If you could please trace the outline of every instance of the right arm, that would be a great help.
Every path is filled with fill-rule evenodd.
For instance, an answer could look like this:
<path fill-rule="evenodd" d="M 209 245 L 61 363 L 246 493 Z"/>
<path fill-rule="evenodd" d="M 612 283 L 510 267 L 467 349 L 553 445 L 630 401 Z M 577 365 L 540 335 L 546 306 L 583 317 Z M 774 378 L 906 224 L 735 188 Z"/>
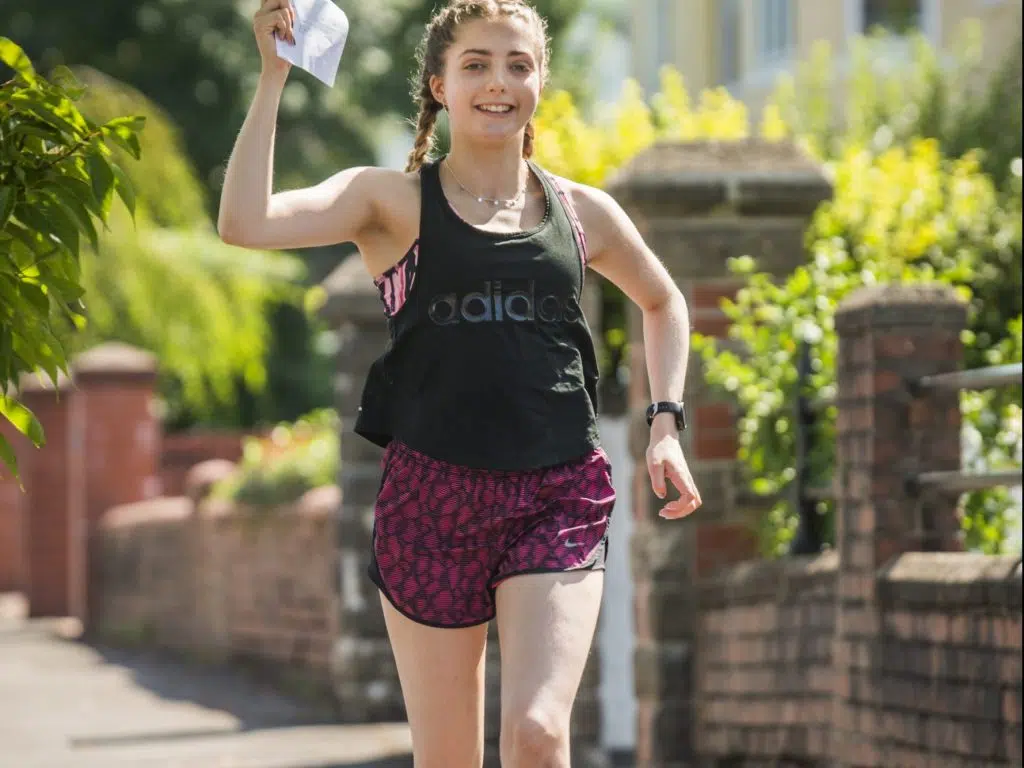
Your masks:
<path fill-rule="evenodd" d="M 275 34 L 290 40 L 292 15 L 288 0 L 267 0 L 254 19 L 254 28 L 264 64 L 255 95 L 228 162 L 218 217 L 218 233 L 229 244 L 256 249 L 286 249 L 312 247 L 357 241 L 361 232 L 380 225 L 378 201 L 385 199 L 386 190 L 396 172 L 374 168 L 353 168 L 342 171 L 313 187 L 273 193 L 274 145 L 279 104 L 290 66 L 276 55 Z"/>

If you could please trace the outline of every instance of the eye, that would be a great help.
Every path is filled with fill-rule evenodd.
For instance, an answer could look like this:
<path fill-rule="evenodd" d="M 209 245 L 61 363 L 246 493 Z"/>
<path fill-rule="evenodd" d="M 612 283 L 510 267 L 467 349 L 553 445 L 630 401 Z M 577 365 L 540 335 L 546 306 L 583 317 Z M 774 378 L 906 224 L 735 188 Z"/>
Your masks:
<path fill-rule="evenodd" d="M 516 71 L 526 73 L 530 72 L 532 69 L 530 65 L 523 62 L 519 62 L 512 65 L 512 68 Z"/>
<path fill-rule="evenodd" d="M 471 62 L 465 66 L 465 70 L 478 70 L 484 68 L 484 64 L 480 62 Z"/>

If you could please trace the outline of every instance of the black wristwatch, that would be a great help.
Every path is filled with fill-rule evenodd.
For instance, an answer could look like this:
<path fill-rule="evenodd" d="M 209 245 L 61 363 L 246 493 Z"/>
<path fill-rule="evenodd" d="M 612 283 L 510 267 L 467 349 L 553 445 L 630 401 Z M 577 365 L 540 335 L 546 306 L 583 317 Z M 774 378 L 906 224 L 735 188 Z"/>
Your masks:
<path fill-rule="evenodd" d="M 653 403 L 647 408 L 646 417 L 648 426 L 651 426 L 655 417 L 661 413 L 670 413 L 674 414 L 677 430 L 682 431 L 686 429 L 685 411 L 683 402 L 662 401 Z"/>

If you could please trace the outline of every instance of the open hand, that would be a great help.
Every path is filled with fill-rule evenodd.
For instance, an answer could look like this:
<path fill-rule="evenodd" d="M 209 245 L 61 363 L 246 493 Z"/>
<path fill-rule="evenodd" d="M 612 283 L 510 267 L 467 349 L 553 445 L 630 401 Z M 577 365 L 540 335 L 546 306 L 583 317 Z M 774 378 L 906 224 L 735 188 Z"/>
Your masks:
<path fill-rule="evenodd" d="M 667 494 L 667 485 L 670 481 L 680 494 L 679 500 L 668 502 L 659 513 L 661 517 L 672 519 L 682 518 L 693 512 L 703 503 L 689 470 L 674 425 L 667 430 L 662 428 L 656 420 L 651 430 L 651 440 L 645 455 L 654 493 L 663 500 Z"/>

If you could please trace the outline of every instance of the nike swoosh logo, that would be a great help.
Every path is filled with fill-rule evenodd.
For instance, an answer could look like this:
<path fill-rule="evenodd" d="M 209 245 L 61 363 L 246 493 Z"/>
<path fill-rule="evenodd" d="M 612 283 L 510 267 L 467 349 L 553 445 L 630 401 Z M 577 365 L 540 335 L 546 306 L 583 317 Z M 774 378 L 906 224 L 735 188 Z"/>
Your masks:
<path fill-rule="evenodd" d="M 583 545 L 577 542 L 569 541 L 571 540 L 566 540 L 564 544 L 565 548 L 577 548 Z"/>

